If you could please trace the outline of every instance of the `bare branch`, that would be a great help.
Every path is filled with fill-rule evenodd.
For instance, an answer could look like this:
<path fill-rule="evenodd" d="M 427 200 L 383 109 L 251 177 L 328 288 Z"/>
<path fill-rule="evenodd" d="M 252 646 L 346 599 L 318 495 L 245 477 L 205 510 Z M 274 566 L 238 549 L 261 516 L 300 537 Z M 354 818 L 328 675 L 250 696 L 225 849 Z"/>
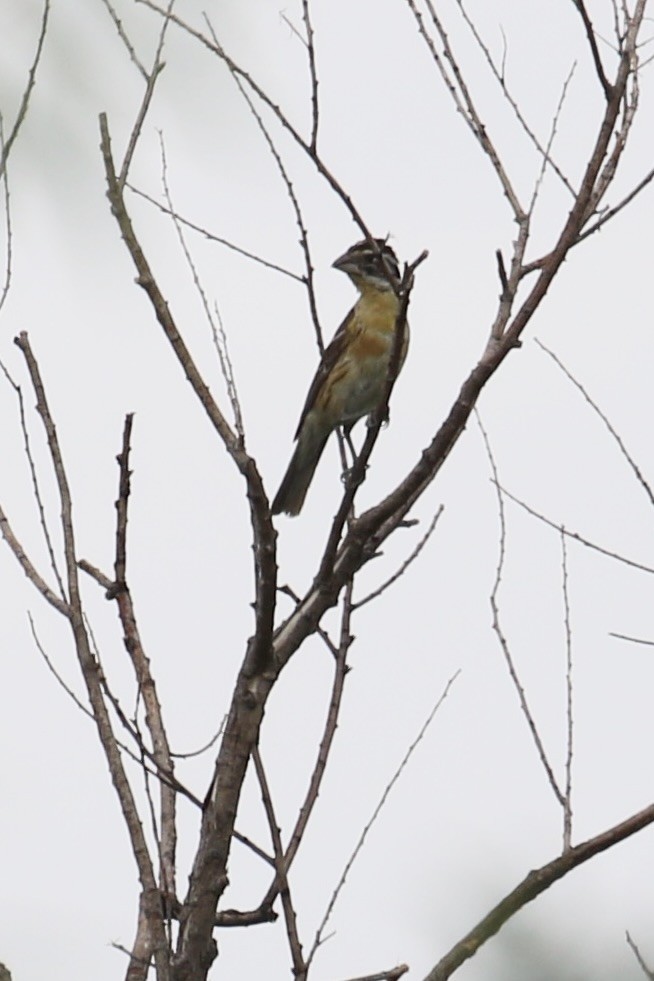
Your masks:
<path fill-rule="evenodd" d="M 654 506 L 654 492 L 647 481 L 633 458 L 628 451 L 622 439 L 605 414 L 591 397 L 583 386 L 565 366 L 555 353 L 536 337 L 535 342 L 554 362 L 569 380 L 577 389 L 604 424 L 616 443 L 622 455 L 631 469 L 633 474 L 645 493 L 650 503 Z"/>
<path fill-rule="evenodd" d="M 502 926 L 527 904 L 543 893 L 554 883 L 582 864 L 654 823 L 654 803 L 624 821 L 574 847 L 540 868 L 532 871 L 463 938 L 444 956 L 426 976 L 424 981 L 447 981 L 458 968 L 475 954 L 480 947 L 500 930 Z"/>
<path fill-rule="evenodd" d="M 626 940 L 646 978 L 650 981 L 654 981 L 654 970 L 649 968 L 641 954 L 639 948 L 633 940 L 628 931 L 626 933 Z"/>
<path fill-rule="evenodd" d="M 407 964 L 402 964 L 388 970 L 371 975 L 348 979 L 348 981 L 399 981 L 400 978 L 410 970 Z"/>
<path fill-rule="evenodd" d="M 152 950 L 148 917 L 145 907 L 145 894 L 142 893 L 139 899 L 139 911 L 136 936 L 132 945 L 132 950 L 128 951 L 120 945 L 114 944 L 115 949 L 121 950 L 129 956 L 130 960 L 124 981 L 146 981 L 150 970 Z"/>
<path fill-rule="evenodd" d="M 260 908 L 253 911 L 240 911 L 231 909 L 219 911 L 216 916 L 215 922 L 215 926 L 220 927 L 246 927 L 263 923 L 275 922 L 278 918 L 278 914 L 273 910 L 269 908 L 266 909 Z"/>
<path fill-rule="evenodd" d="M 173 13 L 167 14 L 165 10 L 152 0 L 136 0 L 161 16 L 166 17 L 220 58 L 233 75 L 238 76 L 273 114 L 281 125 L 297 144 L 310 158 L 320 173 L 340 199 L 366 238 L 372 238 L 371 234 L 362 217 L 352 200 L 321 159 L 318 153 L 312 151 L 310 142 L 305 140 L 276 103 L 272 100 L 263 87 L 256 82 L 251 74 L 240 67 L 227 53 L 219 42 L 209 38 Z"/>
<path fill-rule="evenodd" d="M 173 217 L 181 224 L 202 235 L 208 240 L 221 245 L 232 251 L 265 267 L 288 277 L 302 284 L 306 283 L 304 278 L 288 269 L 243 248 L 226 239 L 216 235 L 205 228 L 185 218 L 178 212 L 172 210 L 145 192 L 126 181 L 126 187 L 139 197 L 156 207 L 161 213 Z"/>
<path fill-rule="evenodd" d="M 568 574 L 566 540 L 563 527 L 560 534 L 562 561 L 562 590 L 564 610 L 564 622 L 566 645 L 566 743 L 565 782 L 563 808 L 564 819 L 563 826 L 563 850 L 567 851 L 571 847 L 572 835 L 572 782 L 573 742 L 573 689 L 572 676 L 573 668 L 572 645 L 572 634 L 568 585 Z"/>
<path fill-rule="evenodd" d="M 351 615 L 353 610 L 352 601 L 353 582 L 346 585 L 344 592 L 339 646 L 336 652 L 336 659 L 332 689 L 328 712 L 315 766 L 312 773 L 308 789 L 285 853 L 283 869 L 285 873 L 290 869 L 298 850 L 318 797 L 337 726 L 343 694 L 345 677 L 347 673 L 347 655 L 353 639 L 350 631 Z M 271 907 L 280 889 L 282 880 L 278 871 L 260 906 L 261 910 Z"/>
<path fill-rule="evenodd" d="M 542 154 L 542 158 L 540 170 L 535 182 L 531 200 L 528 209 L 528 214 L 533 215 L 545 174 L 547 164 L 551 159 L 550 155 L 557 131 L 558 122 L 566 99 L 568 89 L 576 68 L 576 63 L 573 64 L 563 84 L 560 97 L 553 116 L 547 144 Z"/>
<path fill-rule="evenodd" d="M 138 57 L 135 49 L 131 42 L 115 9 L 109 0 L 102 0 L 103 3 L 117 30 L 119 36 L 129 54 L 131 60 L 147 83 L 149 80 L 149 73 Z"/>
<path fill-rule="evenodd" d="M 223 717 L 220 726 L 208 742 L 203 745 L 198 749 L 184 753 L 178 752 L 171 752 L 171 757 L 178 759 L 188 759 L 200 756 L 214 746 L 224 731 L 226 717 Z"/>
<path fill-rule="evenodd" d="M 212 314 L 206 293 L 202 285 L 198 271 L 188 246 L 181 224 L 177 219 L 171 196 L 167 174 L 167 161 L 163 134 L 159 133 L 163 187 L 169 213 L 171 214 L 176 233 L 211 331 L 220 366 L 234 418 L 234 427 L 239 441 L 244 442 L 245 436 L 242 413 L 231 363 L 227 349 L 226 337 L 222 326 L 222 322 L 215 304 L 216 322 Z"/>
<path fill-rule="evenodd" d="M 269 505 L 256 464 L 244 449 L 243 442 L 229 426 L 192 358 L 151 271 L 127 213 L 115 170 L 106 116 L 100 116 L 101 143 L 111 207 L 138 274 L 138 282 L 147 294 L 157 318 L 184 372 L 207 415 L 246 482 L 254 541 L 255 579 L 257 586 L 255 605 L 255 631 L 250 639 L 234 692 L 211 784 L 204 803 L 201 832 L 186 899 L 180 915 L 180 927 L 175 964 L 176 981 L 198 976 L 198 965 L 202 963 L 205 974 L 216 955 L 216 945 L 212 935 L 218 902 L 228 882 L 226 870 L 240 793 L 252 750 L 256 743 L 266 701 L 279 669 L 273 665 L 271 640 L 276 596 L 276 537 L 270 516 Z"/>
<path fill-rule="evenodd" d="M 382 810 L 393 788 L 401 776 L 414 752 L 424 737 L 435 716 L 447 697 L 454 683 L 460 674 L 459 669 L 451 676 L 416 737 L 407 750 L 402 760 L 385 789 L 370 819 L 362 831 L 357 843 L 346 864 L 328 905 L 315 937 L 314 942 L 306 962 L 309 967 L 318 948 L 324 940 L 324 930 L 330 918 L 339 895 L 345 883 L 347 876 L 364 845 L 368 834 Z"/>
<path fill-rule="evenodd" d="M 503 296 L 509 292 L 509 284 L 503 256 L 501 250 L 497 249 L 495 255 L 498 268 L 498 274 L 500 281 Z"/>
<path fill-rule="evenodd" d="M 572 196 L 576 197 L 576 192 L 571 183 L 553 159 L 550 152 L 552 140 L 550 136 L 548 148 L 543 146 L 525 119 L 519 104 L 511 94 L 506 81 L 506 59 L 507 49 L 506 38 L 502 30 L 503 50 L 501 65 L 499 70 L 487 45 L 483 40 L 474 21 L 467 12 L 463 0 L 457 0 L 457 4 L 465 21 L 509 104 L 525 133 L 543 159 L 544 164 L 549 165 Z"/>
<path fill-rule="evenodd" d="M 267 864 L 274 868 L 275 864 L 275 860 L 247 836 L 233 829 L 232 833 L 232 837 L 241 844 L 245 846 L 260 858 Z M 264 919 L 259 922 L 267 922 L 267 919 Z M 226 925 L 235 925 L 237 924 L 223 924 Z M 241 923 L 239 925 L 245 925 Z"/>
<path fill-rule="evenodd" d="M 287 169 L 270 131 L 261 114 L 257 109 L 239 73 L 234 70 L 232 63 L 228 61 L 227 66 L 264 139 L 282 180 L 293 210 L 300 237 L 300 243 L 304 256 L 306 273 L 302 280 L 307 290 L 308 303 L 319 352 L 322 357 L 325 347 L 318 313 L 314 279 L 314 272 L 308 233 L 300 202 Z M 221 48 L 209 19 L 205 18 L 216 48 Z M 316 115 L 315 132 L 317 136 L 317 117 Z M 310 151 L 315 157 L 315 147 Z"/>
<path fill-rule="evenodd" d="M 442 21 L 438 15 L 431 0 L 424 0 L 444 51 L 442 55 L 437 51 L 435 42 L 428 30 L 414 0 L 406 0 L 415 20 L 420 34 L 424 39 L 445 84 L 459 112 L 491 163 L 513 212 L 515 219 L 519 222 L 524 219 L 525 213 L 498 153 L 479 115 L 452 48 Z"/>
<path fill-rule="evenodd" d="M 70 606 L 63 600 L 51 589 L 32 563 L 12 529 L 4 510 L 0 506 L 0 533 L 13 553 L 27 577 L 47 602 L 66 618 L 70 619 Z"/>
<path fill-rule="evenodd" d="M 141 642 L 130 592 L 127 585 L 126 569 L 128 504 L 130 492 L 130 476 L 129 461 L 133 414 L 128 414 L 125 419 L 121 452 L 117 459 L 119 466 L 119 491 L 116 506 L 117 513 L 114 593 L 124 634 L 125 646 L 133 666 L 138 686 L 145 708 L 147 726 L 152 742 L 152 756 L 158 772 L 166 776 L 160 783 L 161 833 L 160 838 L 161 886 L 164 896 L 176 896 L 175 861 L 177 839 L 176 824 L 176 800 L 174 767 L 155 683 Z"/>
<path fill-rule="evenodd" d="M 581 535 L 566 528 L 562 525 L 548 518 L 531 507 L 499 484 L 498 486 L 502 494 L 511 500 L 528 513 L 540 521 L 569 538 L 608 557 L 644 572 L 654 575 L 654 568 L 644 565 L 594 543 Z"/>
<path fill-rule="evenodd" d="M 619 633 L 613 632 L 609 632 L 609 636 L 635 643 L 647 646 L 654 646 L 654 641 L 652 640 L 637 638 Z"/>
<path fill-rule="evenodd" d="M 607 157 L 597 179 L 591 196 L 588 203 L 584 223 L 591 219 L 597 211 L 599 205 L 615 177 L 621 158 L 626 146 L 630 130 L 636 116 L 639 100 L 638 63 L 637 49 L 634 48 L 631 60 L 631 70 L 625 84 L 625 90 L 622 102 L 622 118 L 619 126 L 614 133 L 614 145 L 612 151 Z M 629 82 L 632 88 L 629 92 Z"/>
<path fill-rule="evenodd" d="M 23 445 L 30 472 L 33 492 L 39 514 L 39 519 L 50 561 L 51 568 L 56 580 L 62 600 L 66 602 L 66 593 L 56 559 L 52 540 L 48 526 L 39 482 L 28 430 L 25 412 L 24 401 L 21 388 L 12 378 L 4 364 L 0 361 L 0 368 L 16 394 L 18 402 L 20 424 L 23 437 Z"/>
<path fill-rule="evenodd" d="M 578 244 L 596 232 L 634 200 L 634 199 L 654 178 L 654 167 L 645 176 L 618 204 L 611 208 L 606 209 L 600 216 L 597 221 L 580 233 L 576 244 Z"/>
<path fill-rule="evenodd" d="M 317 147 L 319 120 L 318 83 L 314 42 L 314 33 L 310 16 L 309 0 L 302 0 L 302 9 L 306 32 L 306 42 L 309 65 L 311 84 L 312 118 L 312 127 L 310 143 L 310 148 L 313 155 L 317 154 Z"/>
<path fill-rule="evenodd" d="M 611 98 L 613 90 L 611 85 L 606 77 L 597 44 L 596 35 L 589 16 L 586 10 L 583 0 L 572 0 L 573 4 L 579 12 L 584 25 L 596 72 L 607 101 Z"/>
<path fill-rule="evenodd" d="M 296 913 L 292 903 L 287 875 L 287 870 L 280 832 L 276 818 L 269 787 L 258 746 L 254 746 L 252 756 L 265 810 L 274 850 L 276 867 L 288 941 L 293 965 L 293 974 L 297 981 L 305 981 L 307 971 L 303 956 L 297 928 Z"/>
<path fill-rule="evenodd" d="M 353 609 L 356 610 L 380 596 L 403 575 L 419 555 L 431 537 L 442 514 L 445 506 L 441 504 L 436 511 L 426 531 L 409 555 L 401 564 L 395 573 L 376 589 L 354 603 Z"/>
<path fill-rule="evenodd" d="M 327 631 L 318 624 L 316 627 L 316 632 L 335 659 L 337 658 L 339 652 L 337 646 L 331 639 Z M 301 600 L 300 596 L 287 584 L 279 587 L 279 592 L 290 597 L 295 602 L 296 606 L 300 604 Z"/>
<path fill-rule="evenodd" d="M 248 651 L 248 671 L 253 671 L 253 665 L 263 663 L 269 655 L 269 641 L 273 623 L 276 590 L 275 533 L 270 516 L 268 501 L 255 461 L 245 451 L 242 439 L 232 430 L 211 393 L 179 331 L 169 308 L 161 292 L 139 243 L 124 204 L 124 200 L 115 171 L 106 116 L 100 116 L 102 153 L 105 165 L 109 199 L 124 240 L 138 273 L 138 283 L 146 292 L 158 321 L 179 363 L 208 417 L 246 482 L 254 540 L 255 573 L 258 586 L 255 604 L 256 630 Z"/>
<path fill-rule="evenodd" d="M 144 893 L 159 895 L 151 860 L 131 787 L 127 778 L 102 691 L 97 663 L 93 656 L 85 626 L 79 585 L 70 490 L 55 426 L 49 408 L 40 372 L 26 333 L 22 332 L 15 340 L 24 357 L 37 399 L 37 411 L 42 419 L 59 494 L 69 601 L 67 616 L 70 623 L 78 659 L 87 690 L 98 733 L 119 799 Z M 160 981 L 169 981 L 169 950 L 160 914 L 149 921 L 155 960 Z"/>
<path fill-rule="evenodd" d="M 198 370 L 183 340 L 165 300 L 159 289 L 145 256 L 141 248 L 126 210 L 115 169 L 106 117 L 102 115 L 100 119 L 102 148 L 112 212 L 118 223 L 124 240 L 137 271 L 138 277 L 137 281 L 148 297 L 158 320 L 176 356 L 213 426 L 219 434 L 230 454 L 237 456 L 244 468 L 245 461 L 239 453 L 239 441 L 223 416 Z"/>
<path fill-rule="evenodd" d="M 14 143 L 26 116 L 30 100 L 35 83 L 37 69 L 40 62 L 48 26 L 50 10 L 50 0 L 45 0 L 44 4 L 39 36 L 33 61 L 28 74 L 27 82 L 15 120 L 8 137 L 3 142 L 0 152 L 0 176 L 4 176 L 8 159 Z"/>
<path fill-rule="evenodd" d="M 525 691 L 518 674 L 508 641 L 501 627 L 499 604 L 499 593 L 503 577 L 506 543 L 506 526 L 503 497 L 501 493 L 497 468 L 488 435 L 483 425 L 478 411 L 475 409 L 476 420 L 482 436 L 497 493 L 499 526 L 499 552 L 496 573 L 490 598 L 493 620 L 492 626 L 497 637 L 526 722 L 540 760 L 555 797 L 560 804 L 565 808 L 565 799 L 550 763 L 534 717 L 527 700 Z"/>
<path fill-rule="evenodd" d="M 8 169 L 6 165 L 0 175 L 2 181 L 3 189 L 5 220 L 5 262 L 4 281 L 0 295 L 0 312 L 4 305 L 11 285 L 13 262 L 13 239 L 10 194 L 9 190 Z M 4 152 L 5 144 L 3 119 L 0 113 L 0 156 Z M 6 369 L 2 366 L 6 374 Z"/>
<path fill-rule="evenodd" d="M 122 195 L 136 147 L 151 103 L 157 81 L 164 65 L 161 59 L 165 38 L 169 24 L 169 16 L 176 0 L 169 0 L 160 31 L 152 69 L 146 77 L 146 85 L 143 97 L 132 128 L 123 160 L 117 179 L 118 192 Z"/>
<path fill-rule="evenodd" d="M 36 629 L 33 618 L 29 610 L 27 614 L 33 639 L 38 650 L 46 665 L 60 686 L 69 697 L 80 710 L 91 719 L 93 719 L 93 715 L 88 706 L 84 704 L 78 696 L 73 690 L 64 680 L 53 664 L 39 638 Z"/>

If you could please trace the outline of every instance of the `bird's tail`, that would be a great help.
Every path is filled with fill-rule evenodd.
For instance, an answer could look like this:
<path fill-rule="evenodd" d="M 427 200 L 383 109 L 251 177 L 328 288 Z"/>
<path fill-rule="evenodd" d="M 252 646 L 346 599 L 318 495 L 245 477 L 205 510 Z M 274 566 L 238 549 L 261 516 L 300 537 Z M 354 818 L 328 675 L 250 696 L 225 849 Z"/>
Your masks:
<path fill-rule="evenodd" d="M 271 507 L 272 514 L 285 513 L 292 516 L 298 515 L 303 505 L 306 495 L 329 435 L 329 430 L 312 431 L 312 427 L 305 423 L 299 435 L 297 445 L 283 479 Z"/>

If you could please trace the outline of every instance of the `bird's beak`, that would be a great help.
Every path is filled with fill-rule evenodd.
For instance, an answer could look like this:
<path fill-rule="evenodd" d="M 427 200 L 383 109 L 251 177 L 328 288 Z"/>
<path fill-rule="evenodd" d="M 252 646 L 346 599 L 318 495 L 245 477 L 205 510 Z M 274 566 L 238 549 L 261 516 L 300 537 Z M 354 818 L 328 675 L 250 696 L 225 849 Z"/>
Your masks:
<path fill-rule="evenodd" d="M 352 258 L 349 251 L 337 258 L 332 264 L 332 267 L 346 273 L 356 272 L 358 267 L 356 263 Z"/>

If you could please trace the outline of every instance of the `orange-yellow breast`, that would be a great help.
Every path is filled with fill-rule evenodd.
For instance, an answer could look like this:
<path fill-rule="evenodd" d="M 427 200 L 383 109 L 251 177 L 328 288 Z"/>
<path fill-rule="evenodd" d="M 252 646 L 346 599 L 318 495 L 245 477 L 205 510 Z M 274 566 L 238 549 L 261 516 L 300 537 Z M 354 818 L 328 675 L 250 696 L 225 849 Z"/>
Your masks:
<path fill-rule="evenodd" d="M 333 426 L 345 423 L 351 423 L 374 410 L 382 398 L 394 342 L 399 302 L 393 291 L 367 290 L 361 295 L 352 312 L 352 318 L 346 329 L 349 342 L 339 361 L 333 368 L 318 398 L 320 406 L 330 418 Z M 408 327 L 405 326 L 400 368 L 405 358 L 408 342 Z"/>

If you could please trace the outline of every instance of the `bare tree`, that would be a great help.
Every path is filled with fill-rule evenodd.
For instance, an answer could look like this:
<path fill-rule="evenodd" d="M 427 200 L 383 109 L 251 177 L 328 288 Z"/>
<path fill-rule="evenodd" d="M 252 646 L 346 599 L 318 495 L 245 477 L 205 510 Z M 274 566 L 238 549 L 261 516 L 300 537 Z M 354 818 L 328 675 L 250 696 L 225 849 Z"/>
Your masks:
<path fill-rule="evenodd" d="M 278 581 L 278 530 L 271 515 L 269 490 L 250 446 L 223 327 L 203 284 L 186 237 L 192 229 L 285 276 L 289 271 L 179 214 L 168 185 L 166 146 L 160 141 L 164 202 L 132 181 L 133 169 L 165 68 L 165 49 L 171 35 L 184 38 L 197 55 L 211 59 L 228 72 L 242 95 L 244 108 L 263 135 L 295 216 L 304 265 L 301 280 L 321 353 L 324 349 L 318 314 L 310 226 L 292 169 L 299 153 L 313 167 L 335 201 L 349 213 L 362 238 L 373 244 L 375 231 L 323 152 L 316 32 L 309 0 L 301 0 L 301 21 L 288 20 L 307 53 L 309 125 L 300 127 L 265 84 L 222 45 L 219 28 L 207 16 L 193 23 L 177 11 L 174 1 L 136 0 L 156 33 L 155 54 L 147 63 L 116 5 L 102 0 L 128 58 L 140 76 L 143 93 L 126 140 L 116 139 L 111 117 L 99 116 L 100 148 L 109 207 L 143 293 L 178 366 L 245 487 L 250 524 L 255 588 L 254 622 L 224 720 L 215 719 L 221 738 L 200 797 L 180 779 L 154 671 L 142 641 L 128 574 L 128 526 L 133 415 L 126 416 L 118 459 L 114 564 L 110 573 L 80 554 L 73 515 L 71 483 L 38 357 L 25 331 L 15 337 L 43 427 L 61 515 L 57 534 L 50 531 L 24 417 L 22 388 L 5 372 L 17 392 L 35 496 L 52 569 L 46 576 L 23 545 L 6 512 L 0 509 L 0 528 L 10 551 L 39 594 L 68 624 L 86 691 L 85 711 L 90 711 L 119 802 L 141 886 L 138 920 L 125 977 L 130 981 L 145 979 L 153 968 L 158 981 L 202 981 L 218 956 L 217 933 L 223 927 L 249 927 L 283 918 L 293 976 L 300 981 L 308 977 L 325 932 L 331 906 L 308 952 L 301 939 L 290 873 L 316 804 L 338 723 L 356 610 L 368 602 L 380 602 L 388 587 L 406 572 L 436 529 L 440 508 L 416 547 L 379 589 L 355 600 L 356 579 L 398 532 L 413 523 L 412 510 L 444 466 L 469 421 L 486 384 L 499 384 L 503 362 L 516 348 L 571 251 L 610 222 L 653 180 L 652 168 L 612 207 L 604 203 L 620 168 L 638 116 L 646 0 L 613 5 L 614 33 L 609 44 L 595 29 L 583 0 L 572 0 L 596 85 L 594 137 L 578 181 L 557 162 L 555 140 L 571 79 L 564 78 L 548 138 L 540 141 L 507 81 L 504 63 L 495 58 L 462 0 L 455 2 L 456 31 L 466 30 L 478 57 L 488 65 L 499 93 L 537 159 L 528 192 L 519 189 L 514 159 L 495 141 L 444 16 L 432 0 L 396 0 L 415 24 L 436 73 L 492 172 L 517 230 L 510 254 L 496 253 L 499 298 L 480 357 L 463 380 L 448 412 L 406 474 L 384 498 L 358 515 L 354 508 L 392 398 L 413 288 L 419 288 L 428 247 L 405 262 L 397 286 L 397 339 L 381 402 L 371 417 L 362 445 L 345 475 L 343 494 L 307 590 L 297 593 Z M 494 628 L 549 784 L 562 814 L 562 851 L 522 880 L 431 967 L 427 981 L 444 981 L 524 906 L 577 867 L 654 822 L 654 803 L 575 845 L 571 799 L 573 740 L 571 636 L 565 529 L 560 527 L 567 649 L 567 754 L 562 781 L 549 758 L 501 624 L 499 600 L 505 531 L 503 508 L 507 499 L 487 440 L 502 527 L 500 560 L 491 601 Z M 267 703 L 284 669 L 308 638 L 318 636 L 333 658 L 333 677 L 327 717 L 309 784 L 288 841 L 282 840 L 261 727 Z M 212 393 L 205 366 L 192 352 L 187 330 L 166 299 L 166 280 L 154 271 L 139 225 L 137 202 L 159 209 L 172 223 L 212 331 L 228 393 L 222 402 Z M 86 613 L 82 582 L 88 576 L 116 606 L 126 654 L 133 670 L 137 710 L 132 716 L 122 706 L 109 668 L 101 661 Z M 238 839 L 269 867 L 270 885 L 255 907 L 240 911 L 223 905 L 233 840 Z M 271 843 L 265 848 L 238 831 L 239 805 L 248 770 L 257 776 Z M 179 889 L 177 847 L 180 796 L 197 809 L 201 819 L 187 891 Z M 550 179 L 565 196 L 555 236 L 544 251 L 534 251 L 533 240 L 540 240 L 542 189 Z M 27 110 L 48 23 L 47 2 L 36 54 L 16 120 L 3 141 L 0 174 L 6 181 L 6 164 Z M 409 968 L 402 963 L 358 981 L 400 978 Z M 336 635 L 326 629 L 324 617 L 337 606 L 340 622 Z M 278 613 L 280 593 L 291 599 L 291 613 Z M 136 790 L 131 762 L 144 782 L 145 793 Z M 428 723 L 450 690 L 452 678 L 444 687 Z M 2 303 L 10 287 L 9 251 Z"/>

